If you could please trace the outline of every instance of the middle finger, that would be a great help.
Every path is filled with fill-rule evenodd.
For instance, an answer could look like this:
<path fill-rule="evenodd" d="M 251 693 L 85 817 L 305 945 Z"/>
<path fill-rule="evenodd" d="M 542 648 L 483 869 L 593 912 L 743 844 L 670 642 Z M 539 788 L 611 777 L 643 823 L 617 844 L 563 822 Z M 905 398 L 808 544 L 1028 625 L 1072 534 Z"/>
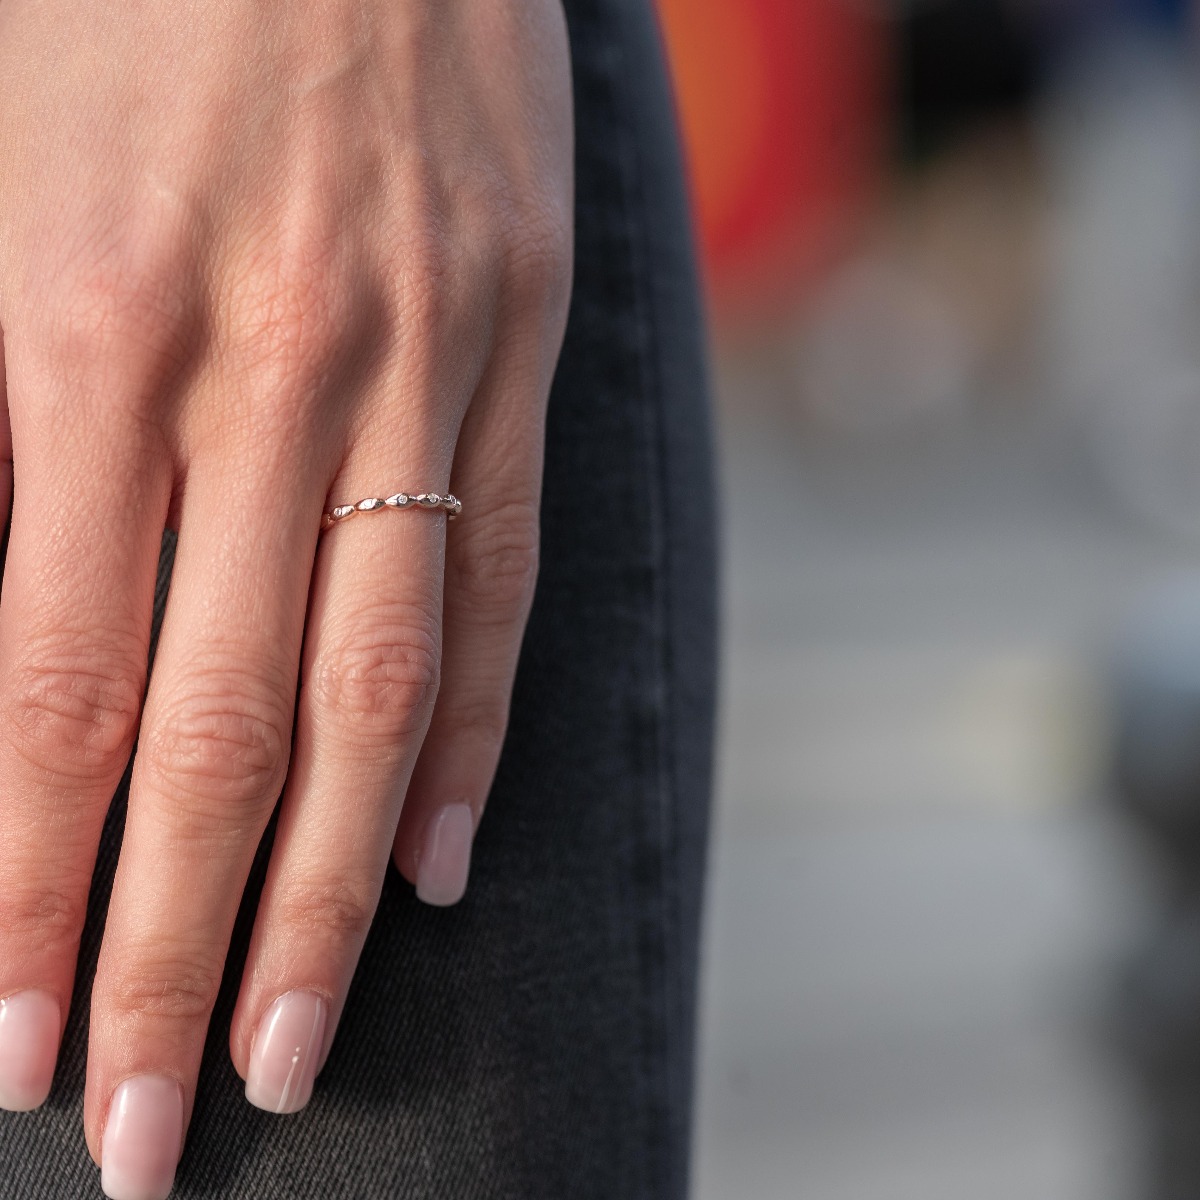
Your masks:
<path fill-rule="evenodd" d="M 131 782 L 127 824 L 94 985 L 85 1120 L 92 1153 L 99 1151 L 107 1194 L 166 1194 L 180 1153 L 211 1010 L 218 990 L 233 924 L 254 855 L 286 773 L 305 604 L 320 513 L 321 488 L 295 489 L 295 476 L 306 466 L 285 450 L 264 461 L 250 482 L 234 457 L 214 451 L 191 463 L 182 507 L 172 585 L 147 696 Z"/>

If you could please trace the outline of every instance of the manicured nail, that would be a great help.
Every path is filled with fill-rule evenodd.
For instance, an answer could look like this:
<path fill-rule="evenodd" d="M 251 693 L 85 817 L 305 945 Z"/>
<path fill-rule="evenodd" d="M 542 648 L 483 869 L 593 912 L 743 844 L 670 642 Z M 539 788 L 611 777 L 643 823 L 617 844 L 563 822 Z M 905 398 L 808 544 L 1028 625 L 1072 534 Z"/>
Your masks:
<path fill-rule="evenodd" d="M 102 1141 L 102 1189 L 109 1200 L 166 1200 L 172 1188 L 182 1145 L 183 1100 L 182 1091 L 177 1081 L 166 1076 L 142 1075 L 125 1080 L 114 1092 Z"/>
<path fill-rule="evenodd" d="M 61 1013 L 57 999 L 43 990 L 27 990 L 0 1000 L 0 1109 L 22 1112 L 37 1108 L 46 1100 L 52 1084 L 57 1057 L 61 1025 Z"/>
<path fill-rule="evenodd" d="M 253 1044 L 245 1091 L 247 1100 L 253 1105 L 274 1113 L 291 1113 L 301 1110 L 310 1099 L 322 1049 L 327 1013 L 326 1001 L 312 991 L 294 990 L 279 997 L 261 1019 Z"/>
<path fill-rule="evenodd" d="M 464 802 L 445 806 L 429 822 L 417 871 L 416 894 L 420 900 L 430 905 L 445 906 L 457 903 L 465 892 L 469 871 L 474 825 L 471 807 Z"/>

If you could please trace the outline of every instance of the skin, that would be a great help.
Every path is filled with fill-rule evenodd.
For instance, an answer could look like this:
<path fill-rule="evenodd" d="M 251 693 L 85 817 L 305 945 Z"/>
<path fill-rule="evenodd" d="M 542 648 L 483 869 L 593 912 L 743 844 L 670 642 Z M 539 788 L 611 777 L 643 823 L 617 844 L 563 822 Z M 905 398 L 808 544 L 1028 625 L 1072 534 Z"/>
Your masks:
<path fill-rule="evenodd" d="M 186 1123 L 233 922 L 258 840 L 277 801 L 280 823 L 229 1041 L 234 1064 L 244 1078 L 257 1019 L 284 991 L 309 988 L 331 1004 L 325 1056 L 390 862 L 413 881 L 425 828 L 443 804 L 467 800 L 478 822 L 504 737 L 515 665 L 536 579 L 545 404 L 564 329 L 571 280 L 572 144 L 568 50 L 559 0 L 208 0 L 1 0 L 0 14 L 0 313 L 13 515 L 0 618 L 0 993 L 44 988 L 67 1010 L 101 823 L 137 737 L 128 819 L 93 995 L 84 1124 L 95 1159 L 114 1087 L 138 1073 L 168 1074 L 183 1084 Z M 362 515 L 320 534 L 326 506 L 401 490 L 454 492 L 464 515 L 412 510 Z M 145 678 L 155 573 L 163 525 L 179 532 L 173 582 L 152 679 Z"/>

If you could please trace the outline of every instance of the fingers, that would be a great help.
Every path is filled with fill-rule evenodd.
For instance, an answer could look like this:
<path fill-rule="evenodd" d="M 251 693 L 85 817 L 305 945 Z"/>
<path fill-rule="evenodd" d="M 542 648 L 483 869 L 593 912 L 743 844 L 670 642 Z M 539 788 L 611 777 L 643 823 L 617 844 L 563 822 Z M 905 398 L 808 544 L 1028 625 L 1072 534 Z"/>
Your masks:
<path fill-rule="evenodd" d="M 456 904 L 466 888 L 472 840 L 496 769 L 505 734 L 517 658 L 534 591 L 538 567 L 539 507 L 544 437 L 544 405 L 537 402 L 543 381 L 501 360 L 465 419 L 457 446 L 454 473 L 455 495 L 464 501 L 464 514 L 448 527 L 441 684 L 438 701 L 408 789 L 394 845 L 395 863 L 427 904 Z"/>
<path fill-rule="evenodd" d="M 508 277 L 491 365 L 459 432 L 454 465 L 454 491 L 464 504 L 463 516 L 448 531 L 441 690 L 425 741 L 412 776 L 394 843 L 394 862 L 424 902 L 440 906 L 454 904 L 465 894 L 473 838 L 496 771 L 506 732 L 516 665 L 536 585 L 540 540 L 539 523 L 547 400 L 564 335 L 573 274 L 573 248 L 567 218 L 523 243 Z M 571 210 L 569 185 L 560 198 L 565 213 Z"/>
<path fill-rule="evenodd" d="M 251 1103 L 274 1112 L 293 1112 L 307 1103 L 315 1076 L 326 1055 L 377 903 L 404 792 L 438 689 L 445 511 L 410 508 L 358 517 L 330 528 L 322 536 L 314 574 L 303 660 L 294 753 L 231 1035 L 231 1050 Z M 448 492 L 449 447 L 413 436 L 400 457 L 385 449 L 356 456 L 354 469 L 337 482 L 332 499 L 352 500 L 404 490 Z"/>
<path fill-rule="evenodd" d="M 443 493 L 458 487 L 457 462 L 465 461 L 474 497 L 452 525 L 441 512 L 409 510 L 350 520 L 325 532 L 319 552 L 309 616 L 293 759 L 231 1035 L 231 1051 L 252 1103 L 279 1113 L 304 1106 L 330 1047 L 378 898 L 406 791 L 411 797 L 413 764 L 425 757 L 451 682 L 448 728 L 430 778 L 453 781 L 427 793 L 442 800 L 441 851 L 450 837 L 466 850 L 495 766 L 521 633 L 536 573 L 536 519 L 540 484 L 544 398 L 551 366 L 529 353 L 519 362 L 498 353 L 492 360 L 499 384 L 474 387 L 476 400 L 456 431 L 455 477 L 446 469 L 430 481 L 421 464 L 450 461 L 450 445 L 405 446 L 402 458 L 383 452 L 352 455 L 353 472 L 332 498 L 348 501 L 370 493 L 382 478 Z M 446 543 L 472 520 L 476 533 L 465 539 L 460 599 L 444 592 Z"/>
<path fill-rule="evenodd" d="M 536 584 L 539 555 L 539 522 L 547 399 L 565 328 L 572 273 L 572 254 L 569 238 L 532 242 L 519 257 L 523 268 L 510 275 L 491 364 L 460 429 L 454 461 L 454 492 L 464 503 L 464 514 L 448 531 L 441 690 L 428 732 L 410 782 L 394 844 L 394 862 L 425 903 L 441 906 L 457 903 L 466 889 L 473 837 L 494 778 L 506 732 L 516 666 Z"/>
<path fill-rule="evenodd" d="M 112 1195 L 166 1194 L 190 1114 L 203 1043 L 223 969 L 231 930 L 254 854 L 286 773 L 306 594 L 324 493 L 320 481 L 306 488 L 303 477 L 314 470 L 281 439 L 251 439 L 260 448 L 252 472 L 233 454 L 200 450 L 190 464 L 170 596 L 163 622 L 132 774 L 127 824 L 93 990 L 85 1121 L 90 1149 L 101 1161 L 105 1189 Z"/>
<path fill-rule="evenodd" d="M 148 447 L 142 430 L 115 416 L 103 439 L 65 426 L 54 441 L 15 428 L 20 466 L 0 611 L 0 825 L 5 832 L 0 857 L 0 1106 L 13 1109 L 35 1108 L 47 1095 L 70 997 L 92 870 L 103 821 L 132 749 L 144 687 L 157 560 L 170 483 L 165 457 Z M 9 347 L 9 380 L 14 409 L 23 389 L 36 386 L 32 374 L 15 371 L 17 356 Z"/>
<path fill-rule="evenodd" d="M 408 507 L 363 515 L 329 527 L 321 536 L 312 580 L 298 699 L 293 755 L 230 1036 L 231 1055 L 252 1103 L 274 1112 L 295 1111 L 308 1101 L 314 1076 L 326 1058 L 382 886 L 404 792 L 432 711 L 439 685 L 446 512 L 440 508 Z M 448 493 L 454 447 L 467 405 L 484 372 L 493 344 L 497 262 L 493 243 L 456 241 L 453 265 L 441 258 L 443 239 L 411 233 L 416 266 L 394 270 L 389 285 L 397 335 L 352 424 L 340 470 L 329 489 L 330 505 L 404 492 Z"/>

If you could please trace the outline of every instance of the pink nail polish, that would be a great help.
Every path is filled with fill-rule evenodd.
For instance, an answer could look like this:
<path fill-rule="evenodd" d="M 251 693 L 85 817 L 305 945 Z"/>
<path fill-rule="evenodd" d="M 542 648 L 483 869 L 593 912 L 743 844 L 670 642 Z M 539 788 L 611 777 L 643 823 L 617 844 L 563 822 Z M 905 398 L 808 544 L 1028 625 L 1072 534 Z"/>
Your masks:
<path fill-rule="evenodd" d="M 293 990 L 279 997 L 261 1019 L 253 1044 L 245 1091 L 247 1100 L 258 1107 L 274 1113 L 291 1113 L 301 1110 L 310 1099 L 322 1048 L 327 1016 L 326 1001 L 315 993 L 303 990 Z"/>
<path fill-rule="evenodd" d="M 0 1109 L 22 1112 L 38 1108 L 46 1099 L 51 1088 L 57 1058 L 61 1024 L 60 1005 L 50 993 L 40 990 L 26 990 L 0 1000 Z"/>
<path fill-rule="evenodd" d="M 142 1075 L 125 1080 L 114 1092 L 102 1141 L 102 1189 L 109 1200 L 166 1200 L 172 1188 L 182 1145 L 183 1099 L 180 1084 L 172 1078 L 155 1075 Z"/>
<path fill-rule="evenodd" d="M 471 807 L 464 802 L 443 807 L 428 824 L 417 873 L 416 894 L 420 900 L 430 905 L 445 906 L 457 903 L 465 892 L 469 872 L 474 826 Z"/>

